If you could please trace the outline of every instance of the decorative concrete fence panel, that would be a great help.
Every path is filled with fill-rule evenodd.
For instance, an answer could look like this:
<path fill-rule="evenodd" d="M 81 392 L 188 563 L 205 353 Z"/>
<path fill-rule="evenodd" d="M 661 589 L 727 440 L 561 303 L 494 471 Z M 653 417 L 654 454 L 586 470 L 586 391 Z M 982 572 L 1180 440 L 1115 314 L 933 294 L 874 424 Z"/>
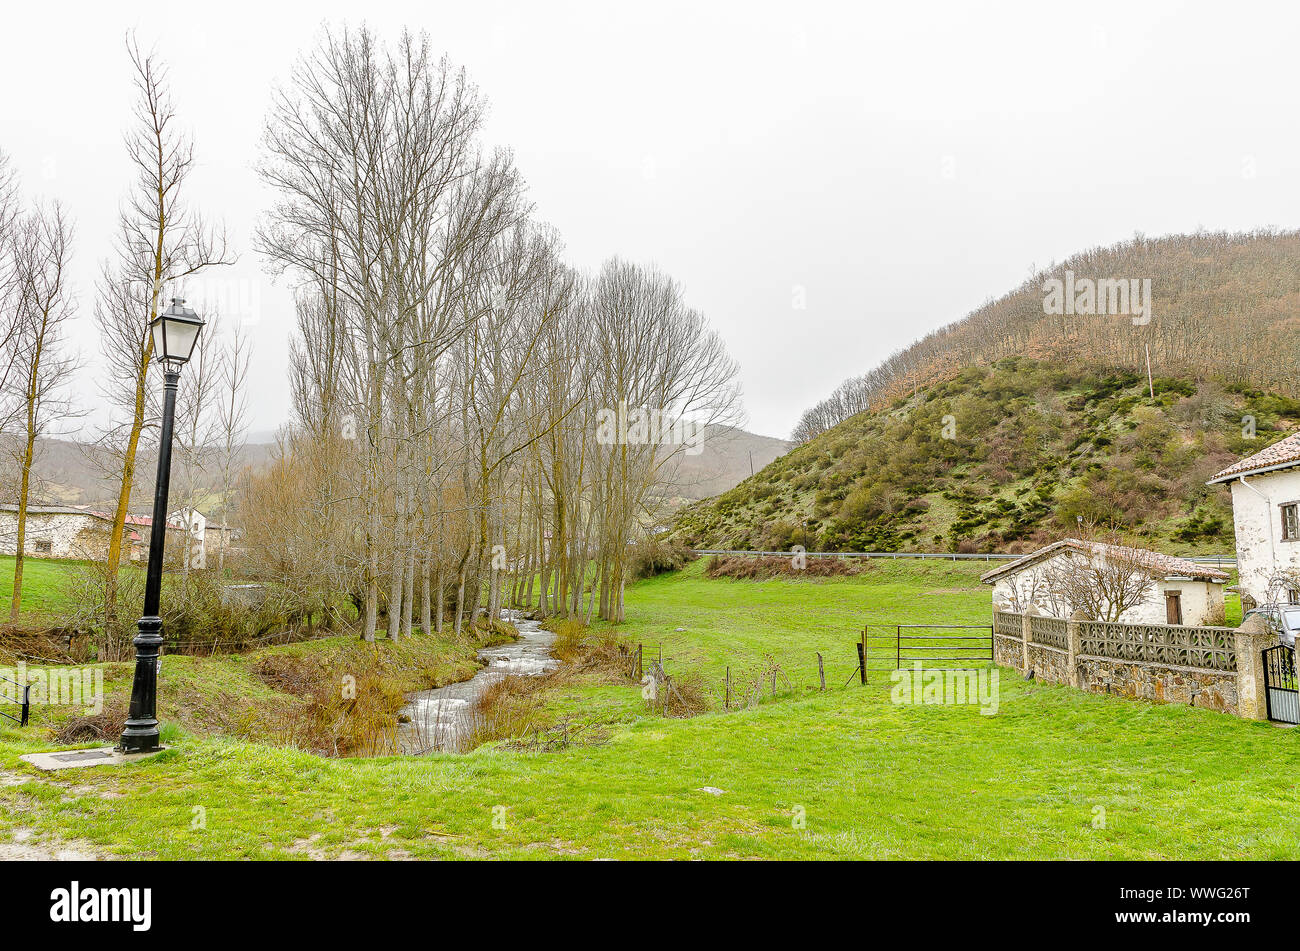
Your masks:
<path fill-rule="evenodd" d="M 1045 616 L 1031 617 L 1031 635 L 1034 643 L 1052 647 L 1062 650 L 1068 650 L 1068 621 L 1061 619 Z"/>
<path fill-rule="evenodd" d="M 993 633 L 1000 636 L 1013 637 L 1019 641 L 1022 627 L 1021 615 L 1008 612 L 995 612 L 993 620 Z"/>
<path fill-rule="evenodd" d="M 1147 625 L 1082 621 L 1080 625 L 1080 654 L 1231 672 L 1236 671 L 1235 629 L 1214 627 L 1201 628 L 1170 625 Z"/>
<path fill-rule="evenodd" d="M 1276 637 L 1254 622 L 1240 629 L 1111 623 L 1076 618 L 1067 620 L 1037 615 L 1032 607 L 1027 614 L 994 611 L 993 624 L 995 662 L 1029 672 L 1044 682 L 1066 684 L 1086 690 L 1160 702 L 1186 703 L 1251 718 L 1265 718 L 1261 650 L 1276 643 Z"/>

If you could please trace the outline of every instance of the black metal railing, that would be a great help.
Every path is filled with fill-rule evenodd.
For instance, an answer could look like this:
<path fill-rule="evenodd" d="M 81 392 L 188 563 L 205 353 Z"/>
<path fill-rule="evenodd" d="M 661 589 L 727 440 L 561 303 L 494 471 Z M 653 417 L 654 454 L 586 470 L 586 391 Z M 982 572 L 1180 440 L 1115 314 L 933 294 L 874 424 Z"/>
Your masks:
<path fill-rule="evenodd" d="M 28 726 L 30 707 L 30 685 L 24 685 L 5 677 L 0 677 L 0 682 L 13 685 L 21 691 L 21 701 L 10 695 L 8 689 L 0 689 L 0 699 L 15 704 L 19 706 L 19 712 L 16 716 L 0 706 L 0 715 L 18 723 L 20 727 Z"/>
<path fill-rule="evenodd" d="M 1300 686 L 1297 682 L 1293 648 L 1284 643 L 1262 651 L 1267 715 L 1270 720 L 1293 724 L 1300 723 Z"/>

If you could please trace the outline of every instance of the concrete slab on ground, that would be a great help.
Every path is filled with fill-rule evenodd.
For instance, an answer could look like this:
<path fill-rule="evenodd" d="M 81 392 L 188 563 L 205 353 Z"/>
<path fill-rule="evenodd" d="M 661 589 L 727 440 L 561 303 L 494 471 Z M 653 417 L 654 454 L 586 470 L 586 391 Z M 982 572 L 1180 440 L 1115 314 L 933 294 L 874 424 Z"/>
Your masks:
<path fill-rule="evenodd" d="M 105 765 L 121 765 L 153 756 L 162 750 L 140 753 L 125 754 L 111 747 L 96 748 L 23 754 L 20 759 L 42 770 L 49 771 Z"/>

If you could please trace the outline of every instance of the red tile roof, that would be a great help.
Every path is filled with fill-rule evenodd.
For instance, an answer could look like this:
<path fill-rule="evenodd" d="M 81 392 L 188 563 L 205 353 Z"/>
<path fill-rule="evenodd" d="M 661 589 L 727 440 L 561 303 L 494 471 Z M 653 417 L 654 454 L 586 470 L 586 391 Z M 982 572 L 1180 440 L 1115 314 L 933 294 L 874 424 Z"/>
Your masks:
<path fill-rule="evenodd" d="M 988 584 L 1006 574 L 1012 573 L 1053 555 L 1066 548 L 1085 553 L 1092 549 L 1102 554 L 1109 553 L 1123 554 L 1150 568 L 1153 573 L 1165 577 L 1175 576 L 1217 582 L 1226 582 L 1229 576 L 1226 572 L 1184 559 L 1149 550 L 1087 542 L 1072 538 L 1066 538 L 1044 547 L 1021 558 L 1002 565 L 982 575 L 980 580 Z"/>
<path fill-rule="evenodd" d="M 125 517 L 125 524 L 134 526 L 151 527 L 152 523 L 152 516 L 135 515 L 128 513 Z M 111 522 L 114 517 L 113 513 L 88 510 L 87 513 L 96 517 L 107 520 Z"/>
<path fill-rule="evenodd" d="M 1297 466 L 1300 466 L 1300 432 L 1289 436 L 1225 469 L 1213 477 L 1207 484 L 1215 484 L 1230 481 L 1238 477 Z"/>

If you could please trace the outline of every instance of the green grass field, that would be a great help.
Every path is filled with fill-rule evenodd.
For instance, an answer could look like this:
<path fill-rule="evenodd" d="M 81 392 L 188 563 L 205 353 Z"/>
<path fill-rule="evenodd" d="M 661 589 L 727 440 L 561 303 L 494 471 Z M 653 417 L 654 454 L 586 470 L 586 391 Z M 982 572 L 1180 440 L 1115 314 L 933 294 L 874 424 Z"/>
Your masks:
<path fill-rule="evenodd" d="M 339 760 L 222 737 L 169 729 L 170 751 L 128 767 L 38 775 L 16 759 L 22 751 L 50 748 L 39 728 L 0 730 L 0 840 L 21 829 L 49 848 L 65 842 L 121 857 L 208 858 L 360 857 L 871 858 L 1300 858 L 1300 816 L 1295 769 L 1300 733 L 1196 709 L 1122 700 L 1024 680 L 1001 669 L 998 713 L 989 717 L 970 705 L 892 704 L 888 681 L 841 686 L 854 665 L 853 643 L 864 620 L 980 624 L 987 615 L 988 590 L 976 582 L 982 565 L 883 561 L 862 577 L 829 581 L 710 581 L 699 566 L 630 587 L 625 634 L 651 651 L 662 643 L 669 673 L 696 669 L 708 679 L 770 653 L 800 689 L 748 710 L 669 721 L 646 714 L 632 686 L 569 686 L 551 696 L 552 707 L 607 721 L 608 740 L 546 753 L 483 747 L 468 755 Z M 185 660 L 212 689 L 235 689 L 228 667 L 249 659 Z M 828 692 L 810 692 L 817 649 L 828 659 Z M 165 660 L 162 680 L 182 674 Z"/>
<path fill-rule="evenodd" d="M 990 591 L 977 580 L 988 564 L 944 561 L 865 561 L 862 575 L 826 581 L 772 579 L 764 581 L 707 580 L 702 559 L 680 572 L 640 582 L 629 592 L 627 620 L 619 629 L 632 643 L 642 643 L 647 659 L 663 653 L 665 669 L 698 668 L 713 682 L 720 682 L 731 665 L 734 675 L 761 666 L 765 655 L 773 658 L 800 689 L 810 688 L 817 680 L 817 652 L 823 655 L 829 687 L 837 677 L 840 686 L 857 667 L 856 643 L 867 624 L 874 633 L 892 632 L 895 624 L 990 624 Z M 882 664 L 888 652 L 874 646 L 875 660 Z"/>
<path fill-rule="evenodd" d="M 69 608 L 69 577 L 82 563 L 72 561 L 34 558 L 29 556 L 24 559 L 23 586 L 19 619 L 21 624 L 36 626 L 55 622 Z M 0 556 L 0 619 L 8 620 L 12 597 L 15 558 L 11 556 Z"/>

